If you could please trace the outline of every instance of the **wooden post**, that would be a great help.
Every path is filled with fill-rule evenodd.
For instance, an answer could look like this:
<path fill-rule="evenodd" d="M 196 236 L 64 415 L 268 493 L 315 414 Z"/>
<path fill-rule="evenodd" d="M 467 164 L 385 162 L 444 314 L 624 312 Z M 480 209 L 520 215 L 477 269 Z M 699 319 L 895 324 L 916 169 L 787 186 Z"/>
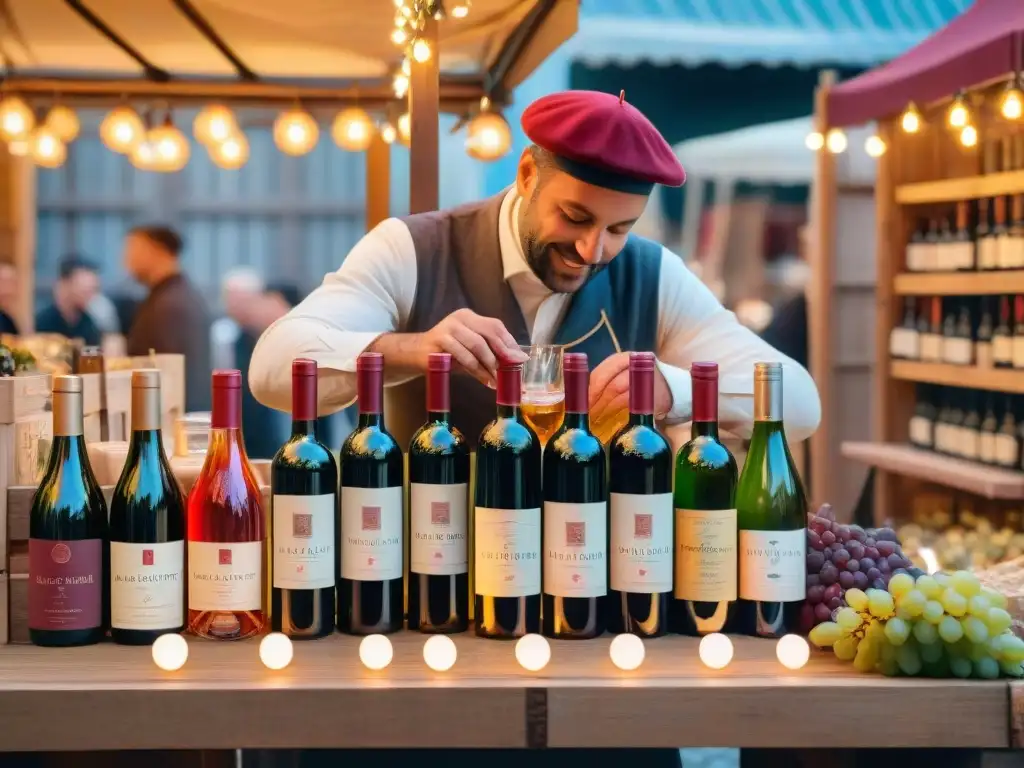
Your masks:
<path fill-rule="evenodd" d="M 390 198 L 390 145 L 385 142 L 378 132 L 376 133 L 367 151 L 366 160 L 366 227 L 367 233 L 389 216 Z"/>
<path fill-rule="evenodd" d="M 29 158 L 12 156 L 4 149 L 0 149 L 0 261 L 14 264 L 19 280 L 19 293 L 13 314 L 21 333 L 30 333 L 34 328 L 35 247 L 36 215 L 35 167 Z"/>
<path fill-rule="evenodd" d="M 439 203 L 439 61 L 437 22 L 428 18 L 420 37 L 430 46 L 430 59 L 422 63 L 412 60 L 409 93 L 410 131 L 410 213 L 416 213 L 437 210 Z"/>
<path fill-rule="evenodd" d="M 811 201 L 808 259 L 811 267 L 811 278 L 807 293 L 808 312 L 809 368 L 819 392 L 822 416 L 820 426 L 810 439 L 810 495 L 813 505 L 829 500 L 832 490 L 832 471 L 836 455 L 832 439 L 834 418 L 832 381 L 834 332 L 832 320 L 834 313 L 830 296 L 834 280 L 836 173 L 835 158 L 825 147 L 816 152 Z M 835 72 L 826 71 L 821 73 L 815 96 L 814 129 L 824 134 L 828 131 L 827 103 L 829 90 L 835 82 Z"/>

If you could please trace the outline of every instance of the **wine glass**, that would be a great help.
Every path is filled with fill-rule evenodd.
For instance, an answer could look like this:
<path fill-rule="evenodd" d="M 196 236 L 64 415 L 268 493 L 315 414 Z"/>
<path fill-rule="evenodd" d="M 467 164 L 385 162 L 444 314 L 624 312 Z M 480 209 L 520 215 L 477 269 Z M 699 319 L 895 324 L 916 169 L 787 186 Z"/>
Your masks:
<path fill-rule="evenodd" d="M 529 356 L 523 367 L 521 408 L 524 418 L 537 435 L 543 447 L 562 423 L 565 409 L 562 362 L 563 347 L 559 345 L 525 345 L 520 348 Z"/>

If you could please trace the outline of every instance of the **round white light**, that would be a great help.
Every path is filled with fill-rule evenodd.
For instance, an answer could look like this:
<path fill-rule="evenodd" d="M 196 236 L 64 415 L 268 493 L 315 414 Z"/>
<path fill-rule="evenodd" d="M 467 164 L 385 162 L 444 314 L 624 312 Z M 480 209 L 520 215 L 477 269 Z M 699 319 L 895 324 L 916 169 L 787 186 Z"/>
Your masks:
<path fill-rule="evenodd" d="M 393 649 L 391 641 L 384 635 L 376 634 L 365 637 L 361 642 L 359 648 L 359 657 L 363 664 L 369 669 L 377 671 L 385 669 L 391 662 L 393 658 Z"/>
<path fill-rule="evenodd" d="M 179 634 L 170 633 L 159 636 L 152 646 L 152 657 L 155 664 L 161 669 L 167 671 L 175 671 L 183 667 L 187 660 L 189 651 L 187 641 Z"/>
<path fill-rule="evenodd" d="M 779 639 L 776 648 L 776 654 L 779 661 L 786 668 L 792 670 L 799 670 L 808 662 L 810 654 L 810 647 L 804 638 L 795 634 L 788 634 Z"/>
<path fill-rule="evenodd" d="M 261 642 L 259 650 L 260 659 L 267 668 L 273 670 L 281 670 L 288 666 L 293 658 L 293 644 L 287 636 L 279 632 L 274 632 L 265 636 Z"/>
<path fill-rule="evenodd" d="M 425 643 L 423 649 L 423 658 L 428 667 L 434 671 L 443 672 L 449 670 L 457 661 L 457 647 L 451 638 L 445 635 L 433 635 Z"/>
<path fill-rule="evenodd" d="M 536 672 L 541 670 L 549 663 L 551 656 L 551 651 L 549 643 L 541 634 L 528 634 L 518 640 L 515 647 L 516 659 L 525 670 Z"/>
<path fill-rule="evenodd" d="M 699 645 L 699 656 L 702 662 L 711 669 L 723 669 L 729 664 L 733 657 L 734 650 L 732 642 L 726 635 L 719 633 L 713 633 L 703 637 Z"/>
<path fill-rule="evenodd" d="M 612 663 L 621 670 L 630 671 L 637 669 L 643 662 L 645 658 L 645 647 L 643 641 L 636 635 L 625 633 L 618 635 L 613 639 L 609 649 L 609 653 Z"/>

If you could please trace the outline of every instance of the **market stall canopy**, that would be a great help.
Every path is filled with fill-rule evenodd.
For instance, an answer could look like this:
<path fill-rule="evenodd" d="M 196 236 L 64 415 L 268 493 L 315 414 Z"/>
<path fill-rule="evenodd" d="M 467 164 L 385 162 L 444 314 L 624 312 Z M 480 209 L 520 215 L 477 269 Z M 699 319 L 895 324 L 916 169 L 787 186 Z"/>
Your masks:
<path fill-rule="evenodd" d="M 1018 53 L 1024 31 L 1024 0 L 979 0 L 941 30 L 888 64 L 840 84 L 829 92 L 827 113 L 829 125 L 836 127 L 854 125 L 902 111 L 910 101 L 922 104 L 948 97 L 961 89 L 987 82 L 1010 74 L 1021 64 Z"/>
<path fill-rule="evenodd" d="M 872 66 L 898 55 L 947 23 L 970 4 L 970 0 L 721 0 L 589 0 L 582 6 L 579 32 L 567 46 L 573 58 L 591 66 L 630 65 L 640 63 L 697 65 L 709 62 L 730 65 L 753 63 L 773 65 L 805 65 L 823 63 L 835 65 Z M 1024 0 L 1010 0 L 1024 6 Z"/>
<path fill-rule="evenodd" d="M 117 78 L 186 78 L 219 77 L 330 81 L 384 78 L 400 64 L 403 51 L 390 40 L 396 9 L 391 0 L 0 0 L 0 44 L 8 66 L 19 76 Z M 441 73 L 492 76 L 498 64 L 504 67 L 501 85 L 511 89 L 576 30 L 578 0 L 474 0 L 466 18 L 449 17 L 438 25 Z M 517 50 L 514 62 L 503 61 L 513 43 Z"/>

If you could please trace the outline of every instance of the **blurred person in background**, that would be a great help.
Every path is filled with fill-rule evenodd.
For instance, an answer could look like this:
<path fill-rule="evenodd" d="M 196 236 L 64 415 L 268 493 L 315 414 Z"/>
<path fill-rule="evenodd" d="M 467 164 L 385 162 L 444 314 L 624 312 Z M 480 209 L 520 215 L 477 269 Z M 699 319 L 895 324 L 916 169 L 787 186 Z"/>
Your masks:
<path fill-rule="evenodd" d="M 102 338 L 102 331 L 87 310 L 101 288 L 97 266 L 80 256 L 72 254 L 64 257 L 60 262 L 58 277 L 53 286 L 53 303 L 43 309 L 35 317 L 35 332 L 59 334 L 69 339 L 82 339 L 86 346 L 100 346 Z"/>
<path fill-rule="evenodd" d="M 18 295 L 18 275 L 16 267 L 8 262 L 0 262 L 0 334 L 19 335 L 19 330 L 13 316 Z"/>
<path fill-rule="evenodd" d="M 180 258 L 184 245 L 182 238 L 174 229 L 159 225 L 147 225 L 130 229 L 124 244 L 124 264 L 127 272 L 148 290 L 148 294 L 138 307 L 127 337 L 127 354 L 131 356 L 146 356 L 152 351 L 165 354 L 182 354 L 185 358 L 185 406 L 187 411 L 205 411 L 210 409 L 210 384 L 211 364 L 209 311 L 203 296 L 182 271 Z"/>

